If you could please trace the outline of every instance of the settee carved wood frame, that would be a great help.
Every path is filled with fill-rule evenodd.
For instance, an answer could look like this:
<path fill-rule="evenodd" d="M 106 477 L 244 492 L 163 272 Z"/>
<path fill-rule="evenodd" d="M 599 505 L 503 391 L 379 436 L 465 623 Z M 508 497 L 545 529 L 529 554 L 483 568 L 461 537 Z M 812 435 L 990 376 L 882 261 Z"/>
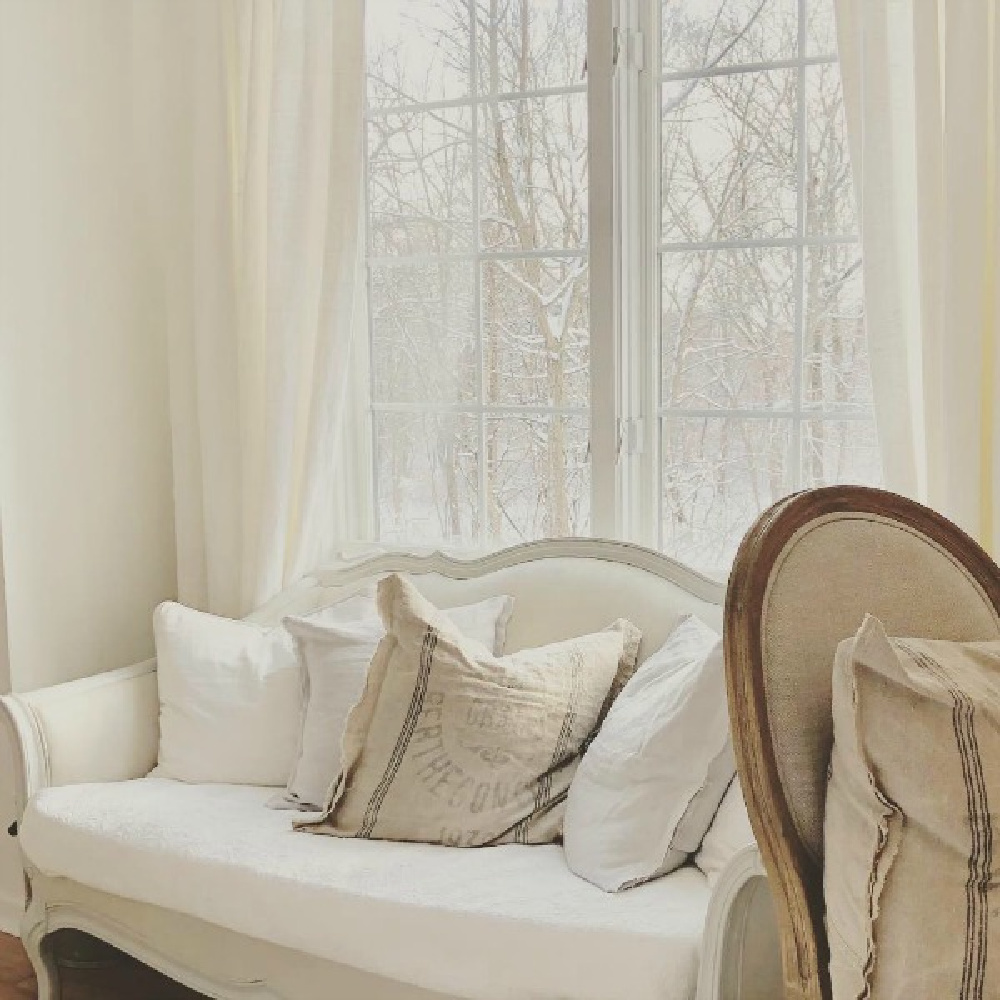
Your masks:
<path fill-rule="evenodd" d="M 253 941 L 179 914 L 100 893 L 36 871 L 22 851 L 27 905 L 21 926 L 21 935 L 37 976 L 39 1000 L 60 1000 L 59 977 L 51 945 L 51 933 L 69 927 L 94 935 L 183 984 L 218 1000 L 315 1000 L 330 996 L 331 975 L 349 973 L 355 977 L 345 995 L 363 995 L 370 1000 L 452 1000 L 442 995 L 388 981 L 313 958 L 318 986 L 302 989 L 279 976 L 243 975 L 243 969 L 205 969 L 185 947 L 165 947 L 162 936 L 148 928 L 195 926 L 193 933 L 226 935 L 231 948 L 246 942 L 254 957 L 263 955 L 277 971 L 305 957 L 262 941 Z M 145 775 L 156 762 L 156 662 L 151 660 L 34 692 L 0 698 L 0 715 L 13 742 L 17 818 L 32 795 L 50 785 L 125 780 Z M 472 579 L 535 560 L 574 557 L 623 564 L 654 574 L 693 596 L 722 608 L 724 586 L 652 550 L 627 543 L 594 539 L 568 539 L 526 543 L 478 558 L 461 559 L 435 552 L 422 555 L 382 550 L 305 577 L 298 586 L 353 586 L 389 572 L 432 573 L 456 579 Z M 778 955 L 745 954 L 748 927 L 771 919 L 770 893 L 758 850 L 746 848 L 721 876 L 709 905 L 696 1000 L 760 1000 L 771 992 L 747 981 L 747 967 L 777 977 Z M 97 699 L 107 699 L 101 733 L 85 725 L 70 738 L 61 733 L 58 748 L 51 745 L 40 706 L 58 702 L 62 711 L 92 712 Z"/>

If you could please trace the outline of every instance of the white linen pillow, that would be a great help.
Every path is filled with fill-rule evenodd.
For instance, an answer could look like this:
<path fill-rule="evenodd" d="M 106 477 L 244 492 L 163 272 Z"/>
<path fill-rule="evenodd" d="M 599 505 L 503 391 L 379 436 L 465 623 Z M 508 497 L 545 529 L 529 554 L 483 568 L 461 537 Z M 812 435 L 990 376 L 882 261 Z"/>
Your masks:
<path fill-rule="evenodd" d="M 665 874 L 680 866 L 697 850 L 736 771 L 729 728 L 721 639 L 697 618 L 685 617 L 659 650 L 642 663 L 616 699 L 604 723 L 585 754 L 569 790 L 564 833 L 566 860 L 572 871 L 606 891 L 618 891 Z"/>
<path fill-rule="evenodd" d="M 160 732 L 156 775 L 184 781 L 285 787 L 298 760 L 303 724 L 303 676 L 292 637 L 282 625 L 267 625 L 222 617 L 191 609 L 174 602 L 163 602 L 153 614 L 160 710 Z M 378 621 L 373 586 L 365 591 L 302 617 L 316 624 Z M 505 604 L 506 615 L 490 621 L 494 636 L 503 642 L 510 608 Z M 511 599 L 501 598 L 482 603 L 492 606 Z"/>
<path fill-rule="evenodd" d="M 320 620 L 314 616 L 285 618 L 285 626 L 295 637 L 300 655 L 303 705 L 301 732 L 294 764 L 285 794 L 269 803 L 273 808 L 321 809 L 325 804 L 331 787 L 341 770 L 341 745 L 349 713 L 361 697 L 369 664 L 385 632 L 374 598 L 369 598 L 362 615 L 353 619 L 329 615 Z M 502 654 L 514 601 L 512 597 L 501 595 L 475 604 L 448 609 L 445 613 L 462 635 L 484 646 L 494 655 Z M 303 625 L 320 625 L 325 628 L 321 636 Z"/>
<path fill-rule="evenodd" d="M 741 850 L 756 843 L 743 796 L 738 775 L 732 782 L 725 794 L 714 819 L 703 839 L 701 847 L 695 857 L 695 863 L 713 886 L 732 859 Z"/>
<path fill-rule="evenodd" d="M 157 775 L 183 781 L 263 785 L 280 785 L 287 781 L 289 766 L 297 742 L 301 695 L 293 641 L 284 629 L 220 617 L 168 602 L 159 605 L 153 616 L 160 712 L 160 730 Z"/>

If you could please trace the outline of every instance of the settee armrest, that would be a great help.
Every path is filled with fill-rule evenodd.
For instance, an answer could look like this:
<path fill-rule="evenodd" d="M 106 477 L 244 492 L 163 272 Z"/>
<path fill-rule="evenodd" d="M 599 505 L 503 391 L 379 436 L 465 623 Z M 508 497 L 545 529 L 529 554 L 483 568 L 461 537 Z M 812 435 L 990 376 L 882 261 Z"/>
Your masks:
<path fill-rule="evenodd" d="M 714 887 L 707 914 L 702 946 L 697 993 L 697 1000 L 772 1000 L 783 995 L 781 954 L 775 914 L 765 872 L 757 845 L 750 845 L 739 851 L 719 876 Z"/>
<path fill-rule="evenodd" d="M 0 711 L 13 743 L 17 817 L 32 794 L 44 787 L 89 782 L 116 781 L 145 776 L 156 764 L 158 737 L 158 696 L 154 659 L 141 663 L 26 693 L 12 694 L 0 698 Z"/>

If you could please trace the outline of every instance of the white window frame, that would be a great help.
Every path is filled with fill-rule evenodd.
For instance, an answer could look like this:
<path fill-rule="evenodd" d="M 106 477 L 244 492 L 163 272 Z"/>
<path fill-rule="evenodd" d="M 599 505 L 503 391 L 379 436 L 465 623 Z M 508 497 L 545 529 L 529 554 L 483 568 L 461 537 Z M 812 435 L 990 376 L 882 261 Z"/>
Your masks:
<path fill-rule="evenodd" d="M 619 57 L 614 82 L 616 114 L 616 173 L 620 180 L 615 193 L 619 222 L 615 236 L 622 249 L 622 261 L 616 272 L 617 295 L 622 303 L 619 332 L 624 384 L 619 422 L 623 444 L 619 457 L 618 488 L 622 513 L 618 535 L 660 550 L 663 546 L 662 499 L 663 495 L 662 424 L 670 413 L 695 418 L 777 419 L 789 421 L 793 490 L 802 487 L 801 437 L 804 420 L 874 420 L 870 408 L 827 410 L 802 406 L 802 385 L 806 323 L 804 258 L 807 248 L 835 245 L 860 245 L 860 235 L 808 235 L 805 205 L 808 159 L 806 96 L 807 67 L 839 63 L 836 53 L 807 55 L 807 0 L 798 0 L 798 36 L 796 57 L 751 64 L 731 64 L 711 69 L 664 73 L 659 63 L 662 0 L 614 0 L 613 21 L 625 58 Z M 663 83 L 791 68 L 797 72 L 797 178 L 796 234 L 792 237 L 674 243 L 660 243 L 660 196 L 661 92 Z M 661 398 L 661 302 L 660 257 L 663 252 L 752 248 L 791 248 L 795 253 L 794 345 L 792 403 L 789 409 L 698 409 L 666 407 Z"/>
<path fill-rule="evenodd" d="M 652 416 L 659 366 L 659 317 L 649 304 L 656 291 L 650 250 L 654 228 L 651 216 L 652 169 L 658 125 L 654 120 L 646 82 L 650 77 L 650 19 L 656 0 L 607 0 L 613 4 L 613 52 L 614 156 L 616 224 L 614 238 L 617 259 L 614 274 L 617 321 L 616 337 L 620 366 L 620 403 L 617 421 L 619 447 L 617 457 L 618 537 L 652 546 L 654 540 L 651 530 L 658 517 L 659 503 L 652 476 L 658 462 L 658 437 Z"/>
<path fill-rule="evenodd" d="M 376 536 L 378 520 L 378 451 L 375 426 L 380 413 L 407 412 L 418 414 L 462 413 L 479 419 L 479 499 L 481 506 L 478 548 L 488 549 L 486 508 L 488 483 L 486 421 L 489 416 L 546 415 L 589 415 L 591 490 L 590 535 L 616 536 L 615 459 L 617 444 L 615 433 L 616 394 L 604 390 L 613 385 L 614 356 L 612 317 L 608 314 L 613 308 L 609 253 L 593 254 L 594 246 L 611 249 L 611 206 L 614 189 L 610 155 L 595 164 L 595 127 L 602 141 L 611 138 L 609 86 L 594 87 L 595 72 L 604 66 L 607 80 L 610 75 L 613 0 L 588 0 L 588 78 L 579 84 L 480 96 L 478 88 L 476 0 L 467 0 L 470 14 L 470 76 L 468 97 L 368 108 L 366 99 L 365 121 L 405 112 L 469 108 L 472 163 L 478 163 L 479 107 L 488 101 L 510 102 L 572 94 L 585 94 L 588 107 L 588 242 L 579 248 L 547 248 L 540 250 L 483 250 L 480 245 L 479 169 L 472 171 L 472 215 L 473 245 L 470 253 L 383 257 L 372 255 L 370 239 L 366 234 L 365 275 L 370 290 L 371 266 L 399 266 L 456 262 L 473 266 L 473 303 L 478 326 L 479 403 L 427 406 L 417 403 L 376 403 L 374 366 L 370 366 L 369 389 L 371 522 Z M 538 405 L 500 405 L 487 402 L 486 380 L 482 357 L 483 329 L 480 274 L 483 261 L 526 259 L 531 257 L 587 259 L 590 308 L 591 387 L 589 407 L 549 407 Z M 364 144 L 364 218 L 370 215 L 370 175 L 367 138 Z M 374 339 L 370 308 L 366 310 L 369 352 Z M 599 323 L 604 335 L 595 336 L 595 325 Z M 594 240 L 595 224 L 603 238 Z"/>
<path fill-rule="evenodd" d="M 859 236 L 809 236 L 806 229 L 805 194 L 808 144 L 805 92 L 807 66 L 837 63 L 836 54 L 807 55 L 807 0 L 798 0 L 798 52 L 794 58 L 664 74 L 659 65 L 661 0 L 588 0 L 587 83 L 483 98 L 477 94 L 475 16 L 471 16 L 471 90 L 468 98 L 378 109 L 367 116 L 453 107 L 472 109 L 472 156 L 478 142 L 478 107 L 488 99 L 501 101 L 586 92 L 588 113 L 589 183 L 589 244 L 577 250 L 541 250 L 537 257 L 589 256 L 590 312 L 590 381 L 591 535 L 630 540 L 661 549 L 663 476 L 661 429 L 666 414 L 714 418 L 766 418 L 790 421 L 794 489 L 801 483 L 801 425 L 804 420 L 872 420 L 871 410 L 807 409 L 801 405 L 805 324 L 804 254 L 809 247 L 859 243 Z M 660 244 L 660 193 L 661 91 L 663 82 L 791 68 L 798 72 L 797 133 L 797 227 L 795 237 Z M 790 409 L 692 409 L 664 407 L 661 399 L 660 258 L 662 251 L 727 249 L 788 247 L 795 251 L 795 324 L 792 405 Z M 587 413 L 579 408 L 488 405 L 482 383 L 478 404 L 447 406 L 371 403 L 370 412 L 440 413 L 452 410 L 480 417 L 480 501 L 486 503 L 485 415 Z M 483 251 L 479 245 L 479 181 L 473 177 L 473 223 L 477 241 L 469 254 L 399 258 L 366 258 L 369 265 L 471 260 L 475 271 L 474 301 L 482 338 L 479 271 L 482 261 L 531 257 L 531 251 Z M 377 460 L 373 420 L 371 497 L 377 505 Z M 486 547 L 486 516 L 482 516 L 479 546 Z"/>
<path fill-rule="evenodd" d="M 597 537 L 626 538 L 627 520 L 624 510 L 620 469 L 620 416 L 624 400 L 622 372 L 624 367 L 620 329 L 619 235 L 622 226 L 618 189 L 620 162 L 618 126 L 618 100 L 614 81 L 617 31 L 617 0 L 588 0 L 588 112 L 589 184 L 591 420 L 591 533 Z"/>

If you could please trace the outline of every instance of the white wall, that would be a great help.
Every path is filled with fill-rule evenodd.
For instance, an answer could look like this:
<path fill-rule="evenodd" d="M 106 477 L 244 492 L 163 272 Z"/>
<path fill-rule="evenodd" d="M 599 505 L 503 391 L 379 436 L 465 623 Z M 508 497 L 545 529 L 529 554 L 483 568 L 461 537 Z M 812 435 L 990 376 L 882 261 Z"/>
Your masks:
<path fill-rule="evenodd" d="M 8 815 L 12 812 L 14 783 L 12 745 L 11 734 L 0 734 L 0 824 L 0 882 L 0 930 L 12 932 L 16 929 L 15 921 L 23 896 L 23 891 L 16 849 L 12 841 L 7 838 L 4 829 L 9 823 Z M 0 523 L 0 685 L 4 691 L 9 690 L 9 665 L 6 620 L 6 610 L 2 532 L 2 523 Z"/>
<path fill-rule="evenodd" d="M 10 687 L 30 689 L 139 660 L 152 654 L 150 612 L 175 590 L 172 491 L 165 343 L 155 277 L 141 239 L 131 135 L 131 0 L 0 0 L 0 527 Z M 0 896 L 18 889 L 10 879 L 16 861 L 5 836 L 0 836 Z M 9 760 L 0 763 L 0 824 L 9 823 Z"/>

